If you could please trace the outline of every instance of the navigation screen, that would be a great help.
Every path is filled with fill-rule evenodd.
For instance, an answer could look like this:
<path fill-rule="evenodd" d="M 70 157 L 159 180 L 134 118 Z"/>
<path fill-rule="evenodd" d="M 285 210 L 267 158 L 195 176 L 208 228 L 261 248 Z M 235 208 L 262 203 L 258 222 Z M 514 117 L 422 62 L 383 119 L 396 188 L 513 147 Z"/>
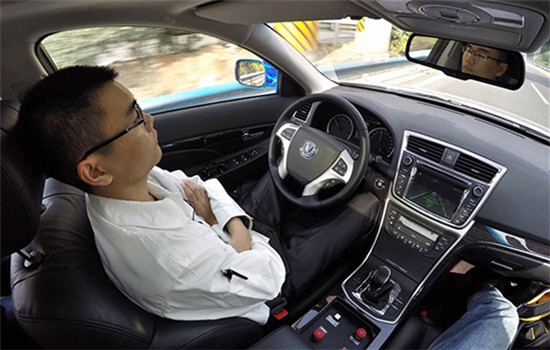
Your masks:
<path fill-rule="evenodd" d="M 407 199 L 417 204 L 433 213 L 450 220 L 460 203 L 464 191 L 468 186 L 464 183 L 454 179 L 437 171 L 428 168 L 424 166 L 418 166 L 416 175 L 406 194 Z"/>

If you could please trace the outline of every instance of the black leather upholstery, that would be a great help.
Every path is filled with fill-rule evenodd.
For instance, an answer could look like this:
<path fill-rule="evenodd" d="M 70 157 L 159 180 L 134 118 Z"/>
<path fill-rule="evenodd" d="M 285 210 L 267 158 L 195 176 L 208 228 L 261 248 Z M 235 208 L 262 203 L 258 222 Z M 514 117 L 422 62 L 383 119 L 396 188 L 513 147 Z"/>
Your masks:
<path fill-rule="evenodd" d="M 2 126 L 0 147 L 1 155 L 1 241 L 0 249 L 2 258 L 25 247 L 32 239 L 38 226 L 41 208 L 41 200 L 44 183 L 44 178 L 24 157 L 18 144 L 8 132 L 13 126 L 17 118 L 17 111 L 3 101 L 1 105 L 1 122 Z"/>
<path fill-rule="evenodd" d="M 288 325 L 285 325 L 272 332 L 264 338 L 258 342 L 254 344 L 248 349 L 252 350 L 273 349 L 283 349 L 302 350 L 306 350 L 315 349 L 315 347 L 309 343 Z"/>
<path fill-rule="evenodd" d="M 42 215 L 39 229 L 28 249 L 44 253 L 44 260 L 35 270 L 29 270 L 23 266 L 22 258 L 15 255 L 12 259 L 12 288 L 14 307 L 19 324 L 41 345 L 51 348 L 244 348 L 262 337 L 262 328 L 250 320 L 237 318 L 209 321 L 172 321 L 155 316 L 145 311 L 126 298 L 110 281 L 104 271 L 96 249 L 92 231 L 86 215 L 84 194 L 79 190 L 52 179 L 47 179 L 43 202 L 46 208 Z"/>

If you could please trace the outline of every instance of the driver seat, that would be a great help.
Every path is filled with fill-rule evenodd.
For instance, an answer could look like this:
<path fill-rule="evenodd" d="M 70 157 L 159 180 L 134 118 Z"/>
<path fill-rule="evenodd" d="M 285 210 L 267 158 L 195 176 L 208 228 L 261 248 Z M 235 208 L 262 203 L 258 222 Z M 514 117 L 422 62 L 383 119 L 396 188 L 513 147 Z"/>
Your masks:
<path fill-rule="evenodd" d="M 8 141 L 13 143 L 13 136 L 2 132 L 2 198 L 17 198 L 17 203 L 2 202 L 2 245 L 9 235 L 18 233 L 3 229 L 16 225 L 19 221 L 29 216 L 29 207 L 33 212 L 30 216 L 39 217 L 39 224 L 31 229 L 35 239 L 25 248 L 34 258 L 32 263 L 15 253 L 11 257 L 11 281 L 13 308 L 18 323 L 31 338 L 44 348 L 244 348 L 260 339 L 263 334 L 262 328 L 253 321 L 242 318 L 234 318 L 205 321 L 176 321 L 165 319 L 149 313 L 136 305 L 121 293 L 111 282 L 104 271 L 95 245 L 93 233 L 86 214 L 84 192 L 53 179 L 43 180 L 42 176 L 24 176 L 27 168 L 23 167 L 21 150 L 17 147 L 3 147 Z M 4 178 L 10 174 L 19 181 L 15 187 Z"/>

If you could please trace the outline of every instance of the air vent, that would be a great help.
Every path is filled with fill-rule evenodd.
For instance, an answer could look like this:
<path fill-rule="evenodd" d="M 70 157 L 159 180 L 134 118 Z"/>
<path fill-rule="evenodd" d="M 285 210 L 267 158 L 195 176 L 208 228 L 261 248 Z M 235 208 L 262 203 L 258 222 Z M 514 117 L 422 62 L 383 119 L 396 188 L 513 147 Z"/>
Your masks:
<path fill-rule="evenodd" d="M 412 152 L 425 157 L 431 160 L 439 163 L 444 152 L 444 146 L 440 145 L 436 143 L 419 138 L 418 137 L 410 136 L 408 140 L 407 149 Z"/>
<path fill-rule="evenodd" d="M 498 170 L 495 168 L 477 159 L 472 157 L 465 154 L 460 154 L 455 164 L 454 169 L 465 174 L 488 183 L 491 181 L 496 174 Z"/>
<path fill-rule="evenodd" d="M 301 122 L 302 123 L 306 121 L 307 117 L 312 106 L 312 102 L 310 103 L 308 103 L 301 106 L 297 109 L 293 117 L 300 120 Z"/>

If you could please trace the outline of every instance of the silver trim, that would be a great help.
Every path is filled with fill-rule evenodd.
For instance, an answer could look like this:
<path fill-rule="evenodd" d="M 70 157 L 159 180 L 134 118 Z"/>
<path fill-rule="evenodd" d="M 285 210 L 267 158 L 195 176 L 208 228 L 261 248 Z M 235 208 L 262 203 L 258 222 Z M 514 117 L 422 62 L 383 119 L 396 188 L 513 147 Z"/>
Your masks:
<path fill-rule="evenodd" d="M 281 142 L 281 152 L 282 156 L 278 168 L 278 173 L 281 179 L 285 179 L 288 174 L 287 163 L 288 154 L 289 150 L 289 146 L 294 136 L 300 127 L 292 122 L 289 122 L 284 124 L 276 131 L 276 135 Z M 289 140 L 282 136 L 283 131 L 290 129 L 294 130 L 294 133 L 290 140 Z"/>
<path fill-rule="evenodd" d="M 302 193 L 302 196 L 308 196 L 317 194 L 323 187 L 326 183 L 332 180 L 336 180 L 339 182 L 346 184 L 348 183 L 350 179 L 354 169 L 354 163 L 352 158 L 349 152 L 345 149 L 344 149 L 326 171 L 306 185 Z M 346 163 L 347 167 L 346 173 L 342 176 L 333 170 L 333 168 L 341 159 Z"/>
<path fill-rule="evenodd" d="M 422 290 L 427 281 L 440 264 L 462 239 L 474 224 L 473 219 L 466 227 L 459 229 L 451 228 L 427 217 L 418 216 L 416 211 L 410 208 L 394 198 L 393 194 L 390 191 L 384 207 L 382 218 L 379 225 L 375 239 L 366 257 L 357 269 L 356 269 L 342 282 L 341 287 L 348 300 L 356 307 L 370 317 L 380 322 L 391 324 L 395 324 L 399 321 L 403 314 L 410 304 Z M 410 297 L 405 303 L 401 311 L 394 320 L 384 320 L 372 315 L 372 314 L 369 310 L 373 311 L 368 305 L 364 305 L 368 308 L 361 307 L 345 290 L 345 283 L 367 262 L 375 248 L 381 233 L 385 220 L 388 207 L 390 202 L 409 214 L 413 215 L 415 219 L 426 222 L 427 224 L 435 226 L 439 229 L 458 235 L 458 239 L 450 246 L 446 250 L 436 262 L 418 285 Z"/>
<path fill-rule="evenodd" d="M 541 254 L 530 250 L 528 251 L 519 249 L 519 248 L 512 246 L 505 245 L 501 243 L 497 242 L 483 241 L 479 241 L 480 244 L 486 244 L 487 246 L 491 246 L 499 248 L 513 252 L 518 253 L 524 256 L 526 255 L 533 258 L 540 260 L 544 260 L 546 261 L 542 263 L 550 268 L 550 257 Z"/>
<path fill-rule="evenodd" d="M 330 132 L 330 126 L 333 120 L 334 120 L 338 117 L 343 116 L 347 119 L 351 126 L 351 130 L 349 134 L 349 135 L 344 139 L 349 140 L 353 134 L 355 130 L 355 127 L 353 122 L 350 117 L 345 114 L 341 113 L 332 117 L 327 124 L 326 130 L 327 134 L 329 134 L 337 137 L 339 137 L 331 133 Z"/>
<path fill-rule="evenodd" d="M 372 140 L 371 135 L 373 133 L 379 130 L 386 131 L 389 133 L 393 143 L 391 152 L 386 156 L 382 156 L 388 158 L 392 156 L 395 151 L 395 143 L 393 137 L 388 129 L 384 127 L 378 127 L 369 131 L 369 140 Z"/>
<path fill-rule="evenodd" d="M 460 225 L 454 224 L 449 220 L 445 220 L 410 201 L 404 198 L 400 198 L 395 192 L 395 180 L 391 192 L 397 200 L 418 211 L 429 218 L 445 224 L 450 227 L 459 228 L 464 228 L 472 221 L 488 198 L 495 186 L 505 174 L 507 170 L 505 167 L 493 161 L 457 146 L 413 131 L 405 130 L 398 163 L 398 168 L 396 174 L 397 177 L 402 166 L 402 160 L 404 153 L 407 149 L 409 137 L 412 136 L 436 143 L 448 148 L 455 150 L 486 163 L 496 168 L 497 172 L 493 178 L 489 183 L 479 180 L 449 168 L 444 167 L 440 164 L 428 159 L 423 156 L 413 152 L 407 151 L 421 158 L 423 163 L 435 169 L 455 178 L 471 183 L 476 182 L 480 182 L 486 184 L 488 188 L 474 210 L 465 222 L 466 223 Z M 466 192 L 460 203 L 459 207 L 463 204 L 463 200 L 468 197 Z"/>
<path fill-rule="evenodd" d="M 299 121 L 299 125 L 296 126 L 309 125 L 309 121 L 311 117 L 314 113 L 317 107 L 320 103 L 321 102 L 312 102 L 312 105 L 309 110 L 305 120 L 303 120 L 297 117 L 296 116 L 298 110 L 295 110 L 292 115 L 289 121 L 291 124 L 294 120 Z"/>

